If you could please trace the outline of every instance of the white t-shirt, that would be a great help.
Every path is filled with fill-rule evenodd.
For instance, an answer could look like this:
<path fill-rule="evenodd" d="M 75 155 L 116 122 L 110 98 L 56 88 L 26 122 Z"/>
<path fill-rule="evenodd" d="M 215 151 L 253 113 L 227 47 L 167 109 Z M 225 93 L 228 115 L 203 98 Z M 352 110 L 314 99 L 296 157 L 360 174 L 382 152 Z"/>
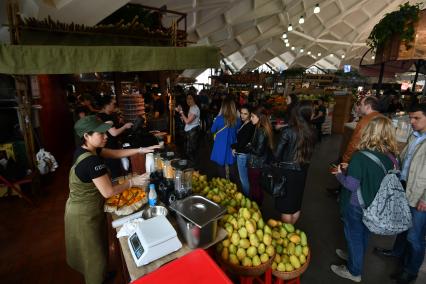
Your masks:
<path fill-rule="evenodd" d="M 195 106 L 191 106 L 188 113 L 188 117 L 189 117 L 191 113 L 195 116 L 191 123 L 185 125 L 184 131 L 187 132 L 196 127 L 200 125 L 200 110 L 197 105 L 193 105 Z"/>

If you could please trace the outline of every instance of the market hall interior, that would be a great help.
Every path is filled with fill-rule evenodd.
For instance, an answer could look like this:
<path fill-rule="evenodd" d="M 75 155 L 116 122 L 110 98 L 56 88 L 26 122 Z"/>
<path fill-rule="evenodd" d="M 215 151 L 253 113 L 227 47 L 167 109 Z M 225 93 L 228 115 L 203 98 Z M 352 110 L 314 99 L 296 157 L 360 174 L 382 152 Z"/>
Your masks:
<path fill-rule="evenodd" d="M 17 197 L 5 198 L 0 198 L 0 276 L 1 282 L 10 284 L 19 283 L 65 283 L 73 284 L 84 283 L 83 277 L 67 266 L 65 259 L 64 228 L 64 210 L 69 191 L 68 186 L 68 174 L 71 163 L 72 151 L 62 159 L 56 173 L 43 185 L 41 194 L 36 198 L 37 206 L 31 207 L 23 200 Z M 324 138 L 322 143 L 316 146 L 309 172 L 302 209 L 302 214 L 297 226 L 307 232 L 313 256 L 309 268 L 301 278 L 301 283 L 350 283 L 350 281 L 338 277 L 331 272 L 329 265 L 340 261 L 335 253 L 335 248 L 345 248 L 345 242 L 342 223 L 338 211 L 336 200 L 328 195 L 326 189 L 338 185 L 333 176 L 328 173 L 328 164 L 336 160 L 342 136 L 335 134 Z M 397 266 L 395 259 L 388 259 L 372 254 L 373 246 L 391 247 L 393 243 L 393 237 L 373 236 L 366 254 L 363 278 L 363 283 L 392 283 L 389 276 Z M 267 196 L 262 207 L 264 218 L 277 217 L 278 213 L 274 211 L 273 199 Z M 203 172 L 214 172 L 214 166 L 209 159 L 205 158 L 201 163 Z M 426 283 L 426 265 L 423 264 L 416 283 Z M 111 260 L 110 268 L 119 272 L 120 258 L 117 253 L 115 258 Z M 209 157 L 208 149 L 205 145 L 200 151 L 201 157 Z M 117 275 L 113 283 L 120 283 L 120 275 Z"/>

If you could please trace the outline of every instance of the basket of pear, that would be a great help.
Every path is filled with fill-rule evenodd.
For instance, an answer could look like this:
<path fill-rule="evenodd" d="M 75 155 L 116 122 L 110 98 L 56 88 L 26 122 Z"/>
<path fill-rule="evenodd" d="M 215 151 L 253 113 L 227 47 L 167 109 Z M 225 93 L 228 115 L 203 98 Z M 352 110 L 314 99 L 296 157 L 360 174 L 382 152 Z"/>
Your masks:
<path fill-rule="evenodd" d="M 305 232 L 295 228 L 293 225 L 284 223 L 283 222 L 271 219 L 267 223 L 272 229 L 272 236 L 273 240 L 272 242 L 275 248 L 276 252 L 272 265 L 272 271 L 273 275 L 281 279 L 286 280 L 293 279 L 299 276 L 306 271 L 310 261 L 310 253 Z"/>
<path fill-rule="evenodd" d="M 269 268 L 270 268 L 275 256 L 275 250 L 272 244 L 272 231 L 270 227 L 265 224 L 258 209 L 252 208 L 240 208 L 237 213 L 225 215 L 223 225 L 228 233 L 228 237 L 216 246 L 217 254 L 219 262 L 223 264 L 226 269 L 232 273 L 243 276 L 258 276 L 262 274 Z"/>

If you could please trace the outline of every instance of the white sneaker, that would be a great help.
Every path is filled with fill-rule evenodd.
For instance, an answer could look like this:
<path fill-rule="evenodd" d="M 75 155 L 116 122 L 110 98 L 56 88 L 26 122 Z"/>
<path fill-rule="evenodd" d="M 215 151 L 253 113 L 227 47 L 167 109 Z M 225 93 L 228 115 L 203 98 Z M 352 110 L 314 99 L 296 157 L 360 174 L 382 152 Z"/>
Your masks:
<path fill-rule="evenodd" d="M 335 251 L 338 257 L 342 259 L 343 260 L 347 261 L 348 260 L 348 256 L 347 252 L 344 251 L 340 249 L 336 249 L 336 251 Z"/>
<path fill-rule="evenodd" d="M 335 265 L 331 265 L 331 269 L 334 273 L 343 278 L 345 278 L 351 280 L 355 282 L 361 282 L 361 276 L 353 276 L 348 270 L 346 266 L 347 265 L 339 265 L 341 266 Z"/>

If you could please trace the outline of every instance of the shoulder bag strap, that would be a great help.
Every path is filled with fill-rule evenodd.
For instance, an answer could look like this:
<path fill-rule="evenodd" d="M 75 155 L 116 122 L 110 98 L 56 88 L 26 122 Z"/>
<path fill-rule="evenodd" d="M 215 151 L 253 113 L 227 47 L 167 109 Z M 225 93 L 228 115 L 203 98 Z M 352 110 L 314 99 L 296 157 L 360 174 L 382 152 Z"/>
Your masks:
<path fill-rule="evenodd" d="M 360 151 L 360 153 L 366 156 L 374 162 L 380 167 L 381 167 L 384 172 L 385 176 L 387 173 L 387 171 L 385 167 L 379 158 L 378 158 L 373 154 L 369 152 L 365 151 Z M 357 190 L 357 197 L 361 207 L 363 210 L 366 209 L 364 200 L 362 196 L 361 189 L 361 187 L 360 186 Z"/>
<path fill-rule="evenodd" d="M 362 196 L 361 189 L 361 187 L 358 187 L 357 191 L 357 195 L 358 201 L 360 205 L 361 208 L 364 209 L 365 209 L 365 204 L 364 200 Z"/>
<path fill-rule="evenodd" d="M 227 126 L 226 124 L 224 127 L 223 127 L 215 133 L 216 135 L 223 131 Z"/>
<path fill-rule="evenodd" d="M 385 176 L 386 175 L 388 171 L 387 172 L 386 168 L 380 160 L 380 159 L 373 154 L 369 152 L 365 151 L 361 151 L 359 152 L 363 154 L 372 160 L 380 167 L 381 167 L 384 172 Z"/>

